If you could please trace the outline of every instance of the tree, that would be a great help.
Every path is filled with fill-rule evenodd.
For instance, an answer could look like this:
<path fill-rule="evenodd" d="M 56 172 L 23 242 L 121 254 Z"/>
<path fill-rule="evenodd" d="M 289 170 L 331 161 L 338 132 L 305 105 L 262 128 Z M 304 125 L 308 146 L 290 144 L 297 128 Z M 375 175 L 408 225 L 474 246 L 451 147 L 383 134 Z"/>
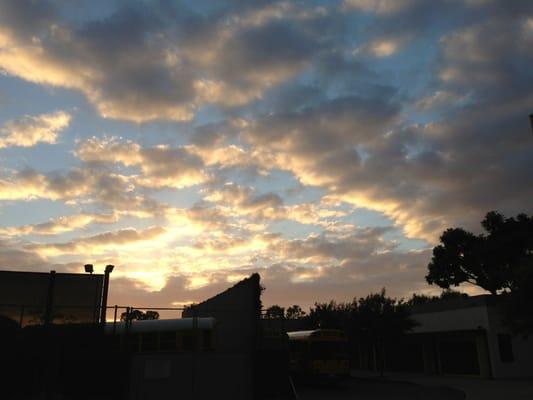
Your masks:
<path fill-rule="evenodd" d="M 333 300 L 328 303 L 315 303 L 314 307 L 311 308 L 308 318 L 312 326 L 329 329 L 340 329 L 348 331 L 350 323 L 351 314 L 353 310 L 353 303 L 337 303 Z"/>
<path fill-rule="evenodd" d="M 285 309 L 282 307 L 278 305 L 274 305 L 266 309 L 265 316 L 266 319 L 280 319 L 285 317 Z"/>
<path fill-rule="evenodd" d="M 504 322 L 514 331 L 527 336 L 533 332 L 533 318 L 532 314 L 533 306 L 533 259 L 530 259 L 524 266 L 521 273 L 522 279 L 521 284 L 516 287 L 512 293 L 505 293 L 503 296 L 504 300 L 503 304 L 504 316 Z"/>
<path fill-rule="evenodd" d="M 147 310 L 145 314 L 142 310 L 135 309 L 128 312 L 130 313 L 126 312 L 121 313 L 120 321 L 147 320 L 154 320 L 159 319 L 159 314 L 157 311 Z"/>
<path fill-rule="evenodd" d="M 512 292 L 518 288 L 523 280 L 526 273 L 524 267 L 533 256 L 533 216 L 529 217 L 524 214 L 520 214 L 515 218 L 507 218 L 496 212 L 488 212 L 482 224 L 486 234 L 476 235 L 461 228 L 447 229 L 440 238 L 441 244 L 433 248 L 433 256 L 428 268 L 427 283 L 435 284 L 446 289 L 468 282 L 484 289 L 493 294 L 504 292 Z"/>
<path fill-rule="evenodd" d="M 299 305 L 295 305 L 288 307 L 286 311 L 286 318 L 289 319 L 300 319 L 305 317 L 306 313 L 303 311 Z"/>
<path fill-rule="evenodd" d="M 159 319 L 159 313 L 156 311 L 151 310 L 147 310 L 144 315 L 144 319 L 147 320 L 155 320 Z"/>
<path fill-rule="evenodd" d="M 481 223 L 486 233 L 475 235 L 461 228 L 448 229 L 441 236 L 441 244 L 433 248 L 433 256 L 428 268 L 427 282 L 447 289 L 451 286 L 458 286 L 466 281 L 482 288 L 494 295 L 500 294 L 504 304 L 504 319 L 512 329 L 526 333 L 533 332 L 533 317 L 530 311 L 533 304 L 533 217 L 522 214 L 506 219 L 502 214 L 492 211 L 487 214 Z"/>
<path fill-rule="evenodd" d="M 346 303 L 337 303 L 333 301 L 326 303 L 316 303 L 310 310 L 308 318 L 312 326 L 323 328 L 343 329 L 348 335 L 351 347 L 354 350 L 360 344 L 372 350 L 375 367 L 379 369 L 382 376 L 385 366 L 385 347 L 390 344 L 417 325 L 410 315 L 409 305 L 402 300 L 387 297 L 385 289 L 378 293 L 371 294 L 363 298 L 354 298 L 352 302 Z"/>
<path fill-rule="evenodd" d="M 372 294 L 358 300 L 353 315 L 352 323 L 355 329 L 355 334 L 363 341 L 373 347 L 374 357 L 376 364 L 379 364 L 380 375 L 383 376 L 385 367 L 385 349 L 387 345 L 392 343 L 402 335 L 418 325 L 410 316 L 409 305 L 402 300 L 387 297 L 384 287 L 381 292 Z"/>
<path fill-rule="evenodd" d="M 468 294 L 458 291 L 450 289 L 444 289 L 439 296 L 430 296 L 422 294 L 413 293 L 413 295 L 405 302 L 410 306 L 431 303 L 439 301 L 452 299 L 455 298 L 461 298 L 468 297 Z"/>

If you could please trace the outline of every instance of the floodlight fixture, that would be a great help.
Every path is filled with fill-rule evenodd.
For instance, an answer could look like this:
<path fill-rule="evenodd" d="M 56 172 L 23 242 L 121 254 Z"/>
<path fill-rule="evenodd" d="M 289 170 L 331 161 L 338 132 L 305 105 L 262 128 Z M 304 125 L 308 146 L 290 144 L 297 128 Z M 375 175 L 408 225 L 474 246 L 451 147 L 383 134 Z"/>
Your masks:
<path fill-rule="evenodd" d="M 88 273 L 92 274 L 94 270 L 93 265 L 94 264 L 85 264 L 84 267 L 86 273 Z"/>
<path fill-rule="evenodd" d="M 105 269 L 105 273 L 110 274 L 113 270 L 114 269 L 114 265 L 108 264 L 110 265 L 106 265 Z"/>

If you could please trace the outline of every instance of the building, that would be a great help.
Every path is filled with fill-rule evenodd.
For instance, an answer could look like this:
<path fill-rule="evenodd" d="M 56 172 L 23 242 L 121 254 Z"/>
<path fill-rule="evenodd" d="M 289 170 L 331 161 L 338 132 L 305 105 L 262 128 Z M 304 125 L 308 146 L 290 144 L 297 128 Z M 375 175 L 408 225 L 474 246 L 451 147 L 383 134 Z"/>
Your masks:
<path fill-rule="evenodd" d="M 130 399 L 154 399 L 161 400 L 178 398 L 189 399 L 249 399 L 256 398 L 257 380 L 257 358 L 259 342 L 260 312 L 260 278 L 258 274 L 254 274 L 225 291 L 196 305 L 191 306 L 184 310 L 182 321 L 197 321 L 196 325 L 209 320 L 214 321 L 212 344 L 208 351 L 203 351 L 198 344 L 185 351 L 162 351 L 146 351 L 136 352 L 131 355 Z M 151 324 L 156 324 L 163 321 L 155 321 Z M 151 321 L 143 321 L 148 325 Z"/>
<path fill-rule="evenodd" d="M 503 323 L 502 313 L 498 298 L 490 295 L 463 297 L 414 306 L 412 310 L 414 319 L 420 324 L 403 339 L 402 350 L 390 349 L 391 357 L 390 364 L 393 369 L 434 374 L 476 376 L 486 378 L 520 378 L 533 377 L 533 339 L 513 334 Z"/>

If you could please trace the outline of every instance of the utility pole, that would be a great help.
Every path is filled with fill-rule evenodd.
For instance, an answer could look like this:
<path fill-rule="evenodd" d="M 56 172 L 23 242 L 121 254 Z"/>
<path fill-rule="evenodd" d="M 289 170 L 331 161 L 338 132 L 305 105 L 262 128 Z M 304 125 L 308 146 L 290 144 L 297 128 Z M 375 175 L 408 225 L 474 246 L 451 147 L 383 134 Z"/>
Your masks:
<path fill-rule="evenodd" d="M 100 322 L 104 325 L 106 321 L 107 302 L 108 292 L 110 273 L 113 271 L 114 267 L 113 265 L 107 265 L 105 268 L 104 278 L 103 291 L 102 299 L 101 304 L 101 313 Z"/>

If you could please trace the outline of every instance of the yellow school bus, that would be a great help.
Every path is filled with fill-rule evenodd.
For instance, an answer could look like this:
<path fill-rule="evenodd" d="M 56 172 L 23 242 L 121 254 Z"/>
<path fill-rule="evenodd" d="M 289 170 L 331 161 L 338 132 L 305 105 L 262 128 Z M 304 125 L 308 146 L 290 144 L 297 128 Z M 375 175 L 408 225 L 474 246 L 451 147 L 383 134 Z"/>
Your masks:
<path fill-rule="evenodd" d="M 290 364 L 291 373 L 297 375 L 336 378 L 348 377 L 350 372 L 349 363 L 348 346 L 348 340 L 346 335 L 342 330 L 324 329 L 317 329 L 315 330 L 288 332 L 289 342 Z"/>

